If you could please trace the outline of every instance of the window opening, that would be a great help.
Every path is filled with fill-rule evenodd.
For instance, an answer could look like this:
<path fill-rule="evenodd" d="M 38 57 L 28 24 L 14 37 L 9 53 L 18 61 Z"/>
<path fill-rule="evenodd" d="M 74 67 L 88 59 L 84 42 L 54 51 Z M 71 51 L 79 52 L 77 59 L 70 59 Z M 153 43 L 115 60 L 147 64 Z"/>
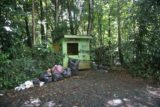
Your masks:
<path fill-rule="evenodd" d="M 67 54 L 70 55 L 78 55 L 78 43 L 67 43 Z"/>

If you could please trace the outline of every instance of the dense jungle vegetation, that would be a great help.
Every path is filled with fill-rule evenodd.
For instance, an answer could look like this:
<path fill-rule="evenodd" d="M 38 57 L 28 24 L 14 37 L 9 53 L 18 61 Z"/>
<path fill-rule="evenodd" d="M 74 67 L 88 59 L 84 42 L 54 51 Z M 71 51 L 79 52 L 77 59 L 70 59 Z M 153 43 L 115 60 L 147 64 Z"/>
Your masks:
<path fill-rule="evenodd" d="M 11 88 L 20 83 L 26 80 L 37 76 L 46 69 L 54 64 L 61 64 L 63 56 L 59 53 L 55 54 L 52 45 L 55 39 L 67 34 L 76 35 L 87 35 L 92 37 L 91 44 L 91 56 L 92 60 L 99 64 L 114 66 L 115 61 L 119 61 L 123 67 L 128 68 L 131 74 L 147 78 L 152 77 L 159 82 L 160 78 L 160 10 L 160 0 L 1 0 L 0 5 L 0 88 Z"/>

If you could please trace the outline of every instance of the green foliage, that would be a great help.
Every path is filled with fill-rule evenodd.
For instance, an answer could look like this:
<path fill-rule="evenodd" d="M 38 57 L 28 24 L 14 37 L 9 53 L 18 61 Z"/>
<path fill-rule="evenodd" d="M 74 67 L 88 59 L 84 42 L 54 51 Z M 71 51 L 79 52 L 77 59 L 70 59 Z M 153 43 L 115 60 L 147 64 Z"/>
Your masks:
<path fill-rule="evenodd" d="M 120 12 L 120 16 L 121 30 L 120 28 L 122 42 L 121 40 L 121 42 L 122 56 L 123 54 L 124 62 L 125 66 L 130 68 L 131 72 L 134 76 L 141 76 L 147 78 L 151 76 L 155 79 L 159 81 L 160 81 L 160 47 L 159 49 L 160 43 L 160 8 L 160 2 L 157 0 L 137 0 L 129 1 L 127 2 L 123 0 L 119 1 L 120 8 L 119 6 Z M 116 22 L 117 14 L 116 10 L 117 8 L 117 1 L 111 0 L 110 0 L 106 3 L 103 1 L 95 1 L 94 21 L 93 42 L 93 47 L 92 47 L 95 51 L 93 52 L 96 52 L 93 56 L 96 62 L 103 64 L 104 63 L 109 63 L 110 59 L 112 63 L 115 58 L 117 58 L 118 54 L 114 51 L 117 46 L 118 39 L 116 38 L 118 37 L 117 32 L 118 31 Z M 103 47 L 111 47 L 109 48 L 101 48 Z M 101 15 L 101 17 L 98 16 Z M 117 45 L 115 46 L 112 45 Z"/>
<path fill-rule="evenodd" d="M 68 29 L 67 24 L 66 22 L 63 22 L 59 23 L 59 27 L 58 25 L 54 30 L 53 32 L 52 30 L 52 34 L 54 37 L 53 36 L 54 40 L 56 38 L 57 39 L 63 37 L 63 35 L 65 35 Z"/>
<path fill-rule="evenodd" d="M 100 47 L 96 49 L 95 49 L 94 53 L 95 53 L 94 57 L 95 56 L 94 60 L 99 64 L 107 64 L 108 65 L 110 61 L 109 60 L 109 54 L 108 51 L 110 50 L 106 48 L 108 47 Z M 103 53 L 103 54 L 102 55 L 102 53 Z"/>
<path fill-rule="evenodd" d="M 159 1 L 150 0 L 146 1 L 144 0 L 142 0 L 137 2 L 137 8 L 138 6 L 136 21 L 137 19 L 138 32 L 136 36 L 135 37 L 135 45 L 137 57 L 137 62 L 141 68 L 143 68 L 141 75 L 143 75 L 146 77 L 153 76 L 155 79 L 160 80 L 160 52 L 159 48 L 160 42 L 160 26 L 158 23 L 160 22 L 159 17 L 160 19 L 160 14 L 159 10 L 160 8 Z"/>
<path fill-rule="evenodd" d="M 11 88 L 19 84 L 24 82 L 26 80 L 35 78 L 39 77 L 40 73 L 41 73 L 48 68 L 54 66 L 54 64 L 61 64 L 62 60 L 62 56 L 60 55 L 55 55 L 50 47 L 47 48 L 46 45 L 39 45 L 41 46 L 37 46 L 32 49 L 25 47 L 23 52 L 21 49 L 21 57 L 18 57 L 10 59 L 10 55 L 3 53 L 0 54 L 0 73 L 3 75 L 0 75 L 0 88 Z M 19 51 L 18 48 L 17 51 Z"/>
<path fill-rule="evenodd" d="M 113 65 L 113 59 L 117 59 L 118 55 L 116 50 L 115 52 L 115 46 L 112 45 L 112 48 L 107 47 L 109 46 L 104 46 L 96 48 L 94 50 L 92 53 L 92 57 L 95 62 L 99 64 L 106 65 L 111 65 L 109 66 Z"/>
<path fill-rule="evenodd" d="M 33 76 L 30 76 L 34 73 L 29 73 L 33 70 L 31 69 L 34 65 L 32 60 L 27 58 L 22 58 L 20 59 L 16 59 L 9 62 L 11 63 L 7 63 L 3 64 L 3 67 L 2 65 L 0 72 L 1 70 L 2 76 L 1 86 L 2 85 L 0 88 L 10 88 L 26 80 L 31 78 Z"/>
<path fill-rule="evenodd" d="M 62 54 L 55 54 L 53 50 L 52 45 L 46 44 L 42 44 L 35 46 L 32 50 L 32 57 L 37 60 L 39 60 L 39 62 L 37 66 L 44 68 L 48 69 L 46 68 L 51 67 L 55 64 L 62 64 L 62 58 L 63 58 Z"/>

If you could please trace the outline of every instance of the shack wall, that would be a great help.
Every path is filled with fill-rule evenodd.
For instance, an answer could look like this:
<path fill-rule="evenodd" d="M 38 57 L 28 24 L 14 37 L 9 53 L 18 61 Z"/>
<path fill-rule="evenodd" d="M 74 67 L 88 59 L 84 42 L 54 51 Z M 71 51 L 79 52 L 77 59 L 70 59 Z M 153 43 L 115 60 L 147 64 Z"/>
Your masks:
<path fill-rule="evenodd" d="M 79 65 L 79 69 L 89 69 L 90 67 L 90 40 L 91 38 L 87 36 L 78 36 L 64 35 L 64 38 L 62 38 L 58 40 L 53 44 L 54 52 L 57 53 L 62 53 L 64 57 L 63 58 L 63 67 L 66 68 L 68 67 L 68 62 L 69 58 L 72 58 L 77 59 L 80 61 Z M 76 46 L 75 47 L 67 48 L 67 43 L 69 47 L 70 46 L 74 46 L 75 43 Z M 73 53 L 71 52 L 67 52 L 69 51 L 73 51 Z M 78 50 L 73 50 L 76 49 Z M 71 53 L 73 54 L 70 54 Z"/>
<path fill-rule="evenodd" d="M 63 39 L 62 46 L 62 52 L 64 56 L 63 61 L 63 65 L 64 67 L 68 67 L 68 59 L 71 58 L 77 59 L 80 60 L 79 67 L 79 69 L 86 69 L 90 68 L 90 51 L 89 40 L 85 39 Z M 67 44 L 69 43 L 77 43 L 78 45 L 78 54 L 76 55 L 68 55 L 67 52 Z"/>

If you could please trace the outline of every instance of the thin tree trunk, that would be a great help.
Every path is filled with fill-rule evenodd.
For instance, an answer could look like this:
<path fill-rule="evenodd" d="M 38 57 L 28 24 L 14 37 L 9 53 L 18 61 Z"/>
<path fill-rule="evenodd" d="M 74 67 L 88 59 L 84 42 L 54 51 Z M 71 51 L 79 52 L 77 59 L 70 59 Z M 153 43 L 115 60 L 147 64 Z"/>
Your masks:
<path fill-rule="evenodd" d="M 109 39 L 108 43 L 109 49 L 110 63 L 112 66 L 113 62 L 113 59 L 111 45 L 111 8 L 112 10 L 111 6 L 109 9 L 108 20 L 108 35 Z"/>
<path fill-rule="evenodd" d="M 74 26 L 75 24 L 74 29 L 74 34 L 77 34 L 77 32 L 79 25 L 78 27 L 78 22 L 75 12 L 74 15 Z"/>
<path fill-rule="evenodd" d="M 57 0 L 54 1 L 55 7 L 55 28 L 57 28 L 58 24 L 58 18 L 59 14 L 58 16 L 59 12 L 59 1 Z"/>
<path fill-rule="evenodd" d="M 142 56 L 143 47 L 142 40 L 143 42 L 143 37 L 145 34 L 144 30 L 145 31 L 144 29 L 146 29 L 145 26 L 145 25 L 140 24 L 139 27 L 139 33 L 136 38 L 136 61 L 137 63 L 141 63 L 141 58 L 142 60 L 141 56 Z"/>
<path fill-rule="evenodd" d="M 32 44 L 34 47 L 35 43 L 35 16 L 34 18 L 35 14 L 34 5 L 34 0 L 32 0 Z"/>
<path fill-rule="evenodd" d="M 48 23 L 50 21 L 50 17 L 48 17 L 47 11 L 48 13 L 47 9 L 48 11 L 47 7 L 48 9 L 48 3 L 46 2 L 49 2 L 45 0 L 45 6 L 46 4 L 45 8 L 46 6 L 45 11 L 46 9 L 45 13 L 45 17 Z M 49 29 L 49 25 L 52 25 L 47 23 L 46 24 L 46 33 L 45 31 L 46 40 L 48 40 L 48 34 L 47 30 Z"/>
<path fill-rule="evenodd" d="M 111 37 L 111 8 L 109 9 L 108 20 L 108 34 L 109 40 L 108 45 L 109 43 L 109 49 L 111 46 L 111 39 L 110 41 Z"/>
<path fill-rule="evenodd" d="M 118 48 L 119 58 L 122 65 L 123 65 L 124 61 L 123 62 L 123 57 L 121 43 L 121 29 L 120 31 L 121 27 L 121 23 L 120 20 L 121 22 L 120 15 L 120 7 L 119 0 L 117 0 L 117 16 L 118 30 Z"/>
<path fill-rule="evenodd" d="M 27 37 L 27 45 L 30 47 L 32 47 L 32 40 L 29 29 L 28 21 L 28 17 L 26 15 L 24 21 L 25 19 L 25 25 Z"/>
<path fill-rule="evenodd" d="M 98 20 L 97 18 L 98 24 L 98 28 L 99 40 L 99 44 L 101 48 L 103 46 L 103 42 L 102 31 L 102 15 L 103 17 L 102 12 L 102 10 L 103 9 L 99 8 L 97 16 L 98 16 Z M 100 4 L 100 7 L 102 6 L 102 2 L 100 0 L 99 6 Z"/>
<path fill-rule="evenodd" d="M 27 38 L 27 45 L 30 47 L 32 47 L 32 39 L 29 28 L 29 20 L 27 14 L 25 15 L 24 19 L 25 23 L 25 27 Z M 26 5 L 27 4 L 25 4 L 23 9 L 25 13 L 27 13 L 26 7 L 27 9 Z"/>
<path fill-rule="evenodd" d="M 92 25 L 93 21 L 93 13 L 94 9 L 93 6 L 94 4 L 94 0 L 89 0 L 89 9 L 88 22 L 87 35 L 90 36 L 91 35 L 92 27 L 93 23 Z"/>
<path fill-rule="evenodd" d="M 136 31 L 136 20 L 133 18 L 132 17 L 133 28 L 133 32 L 135 36 L 134 37 L 134 42 L 135 46 L 133 48 L 133 56 L 132 60 L 133 58 L 132 62 L 136 62 L 137 60 L 137 46 L 136 48 L 137 42 L 136 44 L 137 40 L 137 38 L 136 34 L 137 36 Z M 133 2 L 132 7 L 134 10 L 135 8 L 135 0 L 131 1 Z M 134 18 L 134 13 L 132 13 L 132 15 Z M 135 52 L 135 50 L 136 50 L 136 51 Z"/>
<path fill-rule="evenodd" d="M 59 12 L 58 8 L 59 10 L 59 5 L 58 0 L 51 0 L 51 1 L 55 8 L 53 9 L 55 10 L 52 9 L 53 14 L 54 22 L 51 26 L 52 32 L 52 41 L 53 43 L 56 36 L 57 36 L 56 31 L 56 30 L 58 27 L 57 28 L 58 24 L 58 10 Z"/>
<path fill-rule="evenodd" d="M 71 0 L 67 0 L 67 6 L 69 18 L 70 28 L 71 34 L 74 35 L 75 33 L 74 34 L 74 29 L 72 17 L 71 10 L 71 3 L 72 1 Z"/>
<path fill-rule="evenodd" d="M 103 42 L 102 38 L 103 40 L 102 33 L 102 29 L 101 16 L 99 16 L 98 21 L 99 28 L 98 29 L 100 41 L 100 46 L 103 46 Z"/>
<path fill-rule="evenodd" d="M 41 40 L 44 41 L 46 39 L 44 29 L 44 24 L 43 20 L 44 22 L 44 18 L 43 5 L 42 0 L 40 0 L 40 13 L 41 27 Z"/>

